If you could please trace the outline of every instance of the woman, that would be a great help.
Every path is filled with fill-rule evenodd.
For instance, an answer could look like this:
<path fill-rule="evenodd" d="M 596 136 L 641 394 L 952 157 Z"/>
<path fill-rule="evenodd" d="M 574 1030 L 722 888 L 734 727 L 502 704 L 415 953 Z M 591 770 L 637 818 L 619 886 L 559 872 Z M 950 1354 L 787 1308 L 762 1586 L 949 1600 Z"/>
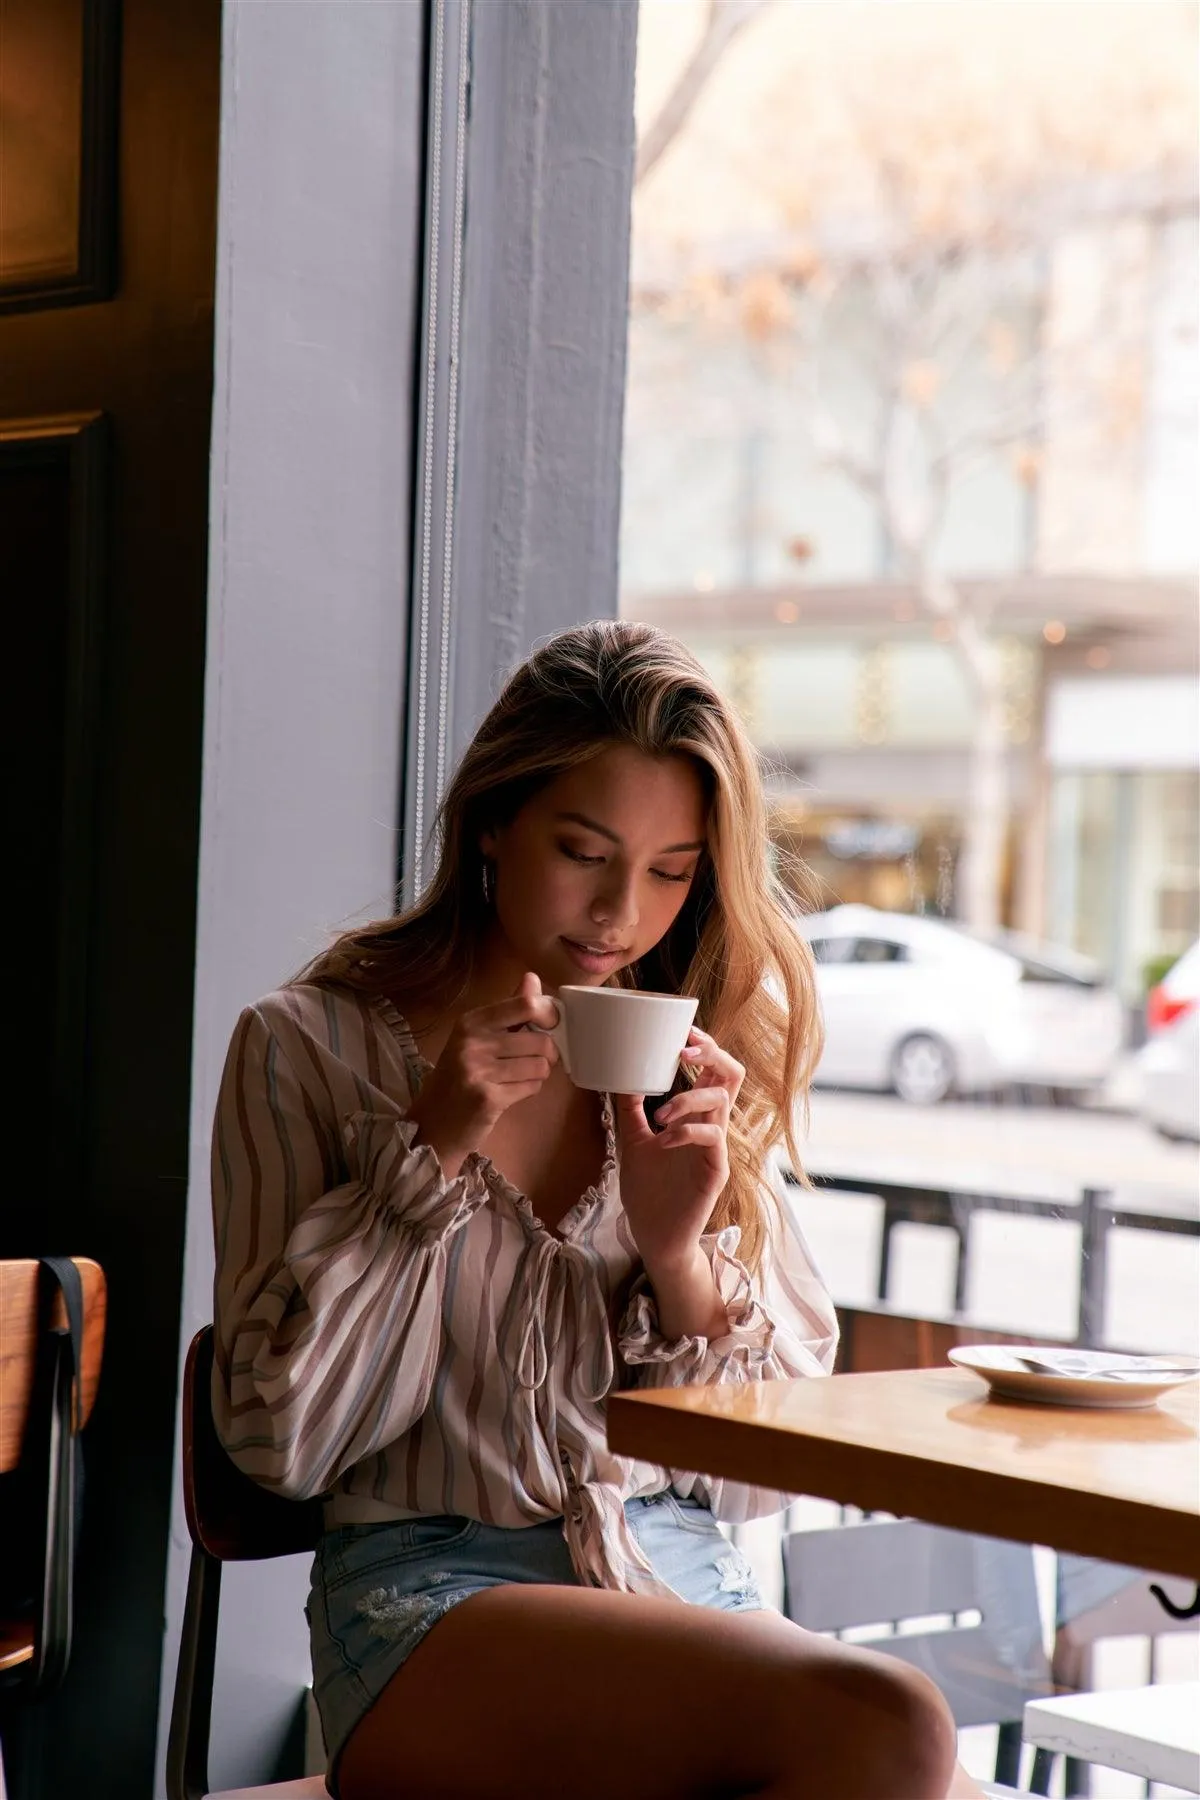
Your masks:
<path fill-rule="evenodd" d="M 465 755 L 442 806 L 438 874 L 413 911 L 345 934 L 294 982 L 243 1013 L 231 1045 L 215 1128 L 214 1181 L 217 1246 L 215 1414 L 227 1450 L 247 1473 L 288 1497 L 324 1496 L 326 1519 L 308 1610 L 332 1791 L 344 1800 L 511 1800 L 760 1795 L 780 1800 L 925 1800 L 976 1791 L 955 1774 L 953 1725 L 936 1689 L 897 1662 L 809 1635 L 764 1608 L 748 1567 L 715 1526 L 780 1509 L 781 1496 L 618 1458 L 605 1447 L 604 1398 L 616 1387 L 820 1376 L 832 1365 L 835 1312 L 794 1227 L 769 1191 L 768 1154 L 785 1140 L 820 1045 L 811 964 L 769 865 L 763 793 L 752 747 L 702 670 L 678 644 L 643 625 L 594 623 L 552 638 L 511 679 Z M 563 984 L 610 984 L 699 996 L 682 1082 L 658 1109 L 574 1088 L 544 1031 L 556 1016 L 548 996 Z"/>

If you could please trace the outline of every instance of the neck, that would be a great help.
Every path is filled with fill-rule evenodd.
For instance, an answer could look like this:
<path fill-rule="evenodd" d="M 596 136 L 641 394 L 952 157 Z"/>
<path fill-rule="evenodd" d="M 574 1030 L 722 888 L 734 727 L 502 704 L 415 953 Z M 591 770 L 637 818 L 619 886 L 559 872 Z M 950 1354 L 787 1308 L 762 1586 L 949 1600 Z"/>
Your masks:
<path fill-rule="evenodd" d="M 462 1010 L 493 1004 L 514 994 L 527 969 L 517 961 L 497 923 L 493 920 L 481 943 L 472 968 Z"/>
<path fill-rule="evenodd" d="M 497 924 L 493 921 L 479 945 L 467 985 L 460 995 L 452 991 L 443 996 L 433 996 L 419 1000 L 395 996 L 415 1034 L 421 1037 L 431 1033 L 435 1038 L 461 1013 L 496 1003 L 509 997 L 515 992 L 526 969 L 517 962 Z"/>

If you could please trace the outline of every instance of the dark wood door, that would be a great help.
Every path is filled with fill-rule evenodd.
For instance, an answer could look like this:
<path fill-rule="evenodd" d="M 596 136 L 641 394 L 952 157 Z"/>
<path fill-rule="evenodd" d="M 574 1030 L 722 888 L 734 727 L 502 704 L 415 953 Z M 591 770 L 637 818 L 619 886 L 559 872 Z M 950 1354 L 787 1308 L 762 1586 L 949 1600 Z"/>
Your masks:
<path fill-rule="evenodd" d="M 9 786 L 7 1026 L 19 1070 L 16 1105 L 10 1103 L 0 1254 L 61 1253 L 95 1257 L 109 1278 L 108 1337 L 97 1405 L 85 1442 L 86 1500 L 72 1663 L 60 1696 L 4 1730 L 13 1800 L 78 1792 L 123 1799 L 152 1794 L 172 1471 L 187 1160 L 194 919 L 199 810 L 220 58 L 219 0 L 0 0 L 0 602 L 8 634 L 5 768 Z"/>

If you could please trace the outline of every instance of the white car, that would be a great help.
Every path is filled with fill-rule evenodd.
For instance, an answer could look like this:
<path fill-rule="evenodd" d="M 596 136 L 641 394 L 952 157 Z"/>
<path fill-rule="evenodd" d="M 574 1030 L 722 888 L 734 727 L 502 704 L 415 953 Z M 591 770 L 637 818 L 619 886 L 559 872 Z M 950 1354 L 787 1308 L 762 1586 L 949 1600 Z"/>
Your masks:
<path fill-rule="evenodd" d="M 988 942 L 947 921 L 879 911 L 866 905 L 844 905 L 799 921 L 814 951 L 827 1040 L 817 1076 L 818 1083 L 895 1092 L 911 1104 L 933 1104 L 956 1092 L 971 1093 L 1015 1084 L 1038 1085 L 1063 1093 L 1081 1093 L 1105 1082 L 1123 1045 L 1125 1022 L 1121 1002 L 1086 959 L 1007 934 Z"/>
<path fill-rule="evenodd" d="M 1139 1109 L 1143 1118 L 1166 1138 L 1200 1141 L 1200 943 L 1196 944 L 1176 963 L 1152 993 L 1146 1014 L 1151 1036 L 1136 1058 L 1141 1089 Z"/>

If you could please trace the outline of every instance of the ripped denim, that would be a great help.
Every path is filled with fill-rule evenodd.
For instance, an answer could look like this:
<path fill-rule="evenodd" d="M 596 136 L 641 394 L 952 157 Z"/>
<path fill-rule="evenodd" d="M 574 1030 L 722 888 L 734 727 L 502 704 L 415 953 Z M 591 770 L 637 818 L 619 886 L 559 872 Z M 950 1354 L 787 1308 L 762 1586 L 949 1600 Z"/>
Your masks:
<path fill-rule="evenodd" d="M 308 1608 L 315 1692 L 327 1747 L 330 1794 L 337 1795 L 337 1761 L 350 1735 L 391 1678 L 431 1628 L 457 1603 L 486 1588 L 513 1582 L 578 1585 L 558 1519 L 522 1529 L 499 1528 L 448 1514 L 380 1524 L 342 1527 L 323 1534 L 314 1562 Z M 628 1526 L 657 1573 L 683 1600 L 727 1611 L 759 1610 L 764 1606 L 746 1557 L 721 1534 L 707 1506 L 666 1493 L 625 1502 Z"/>

